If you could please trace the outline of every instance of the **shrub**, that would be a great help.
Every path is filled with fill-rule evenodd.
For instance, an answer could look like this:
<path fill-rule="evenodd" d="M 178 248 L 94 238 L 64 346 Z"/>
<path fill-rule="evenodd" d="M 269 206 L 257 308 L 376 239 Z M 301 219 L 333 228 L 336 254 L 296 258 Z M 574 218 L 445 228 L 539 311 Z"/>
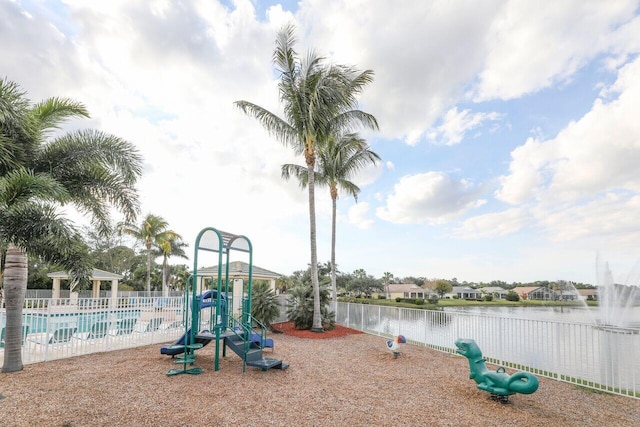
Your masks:
<path fill-rule="evenodd" d="M 288 320 L 294 322 L 295 329 L 310 329 L 313 325 L 313 291 L 311 286 L 297 286 L 290 291 L 287 300 L 287 310 L 286 312 Z M 327 307 L 329 300 L 329 291 L 325 288 L 320 288 L 320 297 L 321 319 L 323 327 L 328 330 L 333 329 L 335 324 L 334 315 Z"/>
<path fill-rule="evenodd" d="M 386 298 L 386 296 L 384 295 L 378 295 L 377 298 L 381 300 L 387 299 Z"/>
<path fill-rule="evenodd" d="M 493 300 L 493 295 L 491 294 L 486 294 L 484 297 L 484 301 L 488 301 L 489 302 Z"/>
<path fill-rule="evenodd" d="M 515 291 L 511 290 L 506 294 L 505 299 L 509 301 L 519 301 L 520 299 L 519 295 L 515 292 Z"/>
<path fill-rule="evenodd" d="M 424 305 L 425 301 L 424 299 L 415 299 L 414 303 L 417 305 Z"/>
<path fill-rule="evenodd" d="M 428 299 L 428 303 L 433 305 L 437 305 L 439 301 L 439 298 L 435 297 L 431 297 Z"/>
<path fill-rule="evenodd" d="M 278 298 L 270 287 L 269 283 L 264 281 L 256 281 L 252 290 L 252 316 L 272 331 L 271 323 L 280 315 L 280 307 Z"/>
<path fill-rule="evenodd" d="M 397 302 L 401 302 L 402 300 L 402 298 L 398 297 L 396 297 L 395 300 Z"/>

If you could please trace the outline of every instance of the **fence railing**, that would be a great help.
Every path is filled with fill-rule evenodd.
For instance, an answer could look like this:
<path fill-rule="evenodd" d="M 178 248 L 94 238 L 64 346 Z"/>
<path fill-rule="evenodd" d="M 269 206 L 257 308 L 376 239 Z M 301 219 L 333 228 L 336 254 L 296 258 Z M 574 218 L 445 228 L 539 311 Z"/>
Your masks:
<path fill-rule="evenodd" d="M 164 297 L 163 291 L 124 291 L 120 290 L 116 293 L 118 297 Z M 26 291 L 25 298 L 30 299 L 37 299 L 52 298 L 54 292 L 50 289 L 27 289 Z M 78 298 L 93 298 L 93 290 L 83 290 L 78 292 Z M 101 290 L 99 293 L 98 298 L 106 298 L 111 296 L 111 290 Z M 183 296 L 183 291 L 177 291 L 173 290 L 167 292 L 167 296 L 173 297 L 174 296 Z M 70 298 L 70 291 L 64 289 L 60 291 L 60 298 Z"/>
<path fill-rule="evenodd" d="M 640 351 L 640 329 L 609 328 L 591 324 L 522 319 L 467 313 L 420 310 L 338 302 L 335 310 L 337 324 L 380 336 L 391 337 L 401 334 L 410 342 L 453 354 L 457 338 L 472 338 L 477 342 L 485 358 L 490 362 L 591 388 L 640 399 L 640 366 L 636 359 Z M 98 352 L 115 350 L 174 341 L 184 333 L 184 297 L 138 297 L 58 299 L 26 299 L 23 311 L 23 362 L 27 364 Z M 5 327 L 6 318 L 4 309 L 0 309 L 0 330 Z M 202 312 L 201 321 L 216 317 L 213 313 Z M 0 361 L 5 356 L 0 346 Z"/>
<path fill-rule="evenodd" d="M 405 336 L 410 343 L 422 345 L 449 353 L 455 353 L 455 341 L 459 338 L 470 338 L 476 341 L 488 362 L 599 390 L 631 397 L 640 398 L 640 366 L 637 362 L 637 356 L 640 352 L 640 329 L 604 327 L 590 324 L 521 319 L 468 313 L 422 310 L 347 303 L 339 302 L 336 308 L 337 324 L 380 336 L 391 337 L 401 334 Z"/>
<path fill-rule="evenodd" d="M 72 299 L 68 298 L 52 299 L 48 298 L 26 299 L 23 311 L 23 338 L 22 353 L 23 363 L 28 364 L 81 355 L 97 352 L 110 351 L 172 341 L 176 339 L 184 333 L 183 313 L 184 297 L 153 298 L 145 297 L 119 297 L 115 299 L 107 298 L 82 298 Z M 0 309 L 0 330 L 4 329 L 6 321 L 5 309 Z M 0 347 L 0 360 L 4 359 L 4 350 Z"/>

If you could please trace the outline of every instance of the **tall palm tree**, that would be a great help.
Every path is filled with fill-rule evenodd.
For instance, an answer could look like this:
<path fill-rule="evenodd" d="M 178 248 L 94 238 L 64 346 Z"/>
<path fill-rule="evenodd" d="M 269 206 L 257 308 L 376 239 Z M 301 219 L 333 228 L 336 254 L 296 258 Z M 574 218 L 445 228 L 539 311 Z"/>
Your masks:
<path fill-rule="evenodd" d="M 393 274 L 389 272 L 385 272 L 382 277 L 385 288 L 386 296 L 388 298 L 390 298 L 390 294 L 389 283 L 390 285 L 392 278 L 393 280 Z"/>
<path fill-rule="evenodd" d="M 329 187 L 332 204 L 332 229 L 331 252 L 331 281 L 334 309 L 337 302 L 336 267 L 335 255 L 336 249 L 336 233 L 337 201 L 340 190 L 352 196 L 357 201 L 360 188 L 350 180 L 358 172 L 370 164 L 374 164 L 381 159 L 376 153 L 372 151 L 365 141 L 355 133 L 350 133 L 333 138 L 329 138 L 328 142 L 318 150 L 318 160 L 316 165 L 315 182 L 319 185 Z M 308 175 L 305 168 L 299 165 L 287 164 L 282 166 L 282 178 L 289 179 L 292 175 L 297 178 L 303 188 L 308 185 Z"/>
<path fill-rule="evenodd" d="M 27 283 L 27 252 L 68 269 L 73 280 L 71 286 L 88 283 L 91 267 L 87 245 L 72 223 L 57 211 L 60 206 L 72 204 L 82 213 L 88 214 L 97 230 L 105 231 L 109 229 L 111 207 L 119 210 L 127 219 L 134 220 L 138 210 L 138 199 L 134 186 L 142 172 L 142 159 L 133 145 L 115 136 L 92 130 L 76 130 L 51 138 L 52 131 L 57 130 L 65 120 L 76 117 L 90 117 L 84 105 L 66 98 L 50 98 L 32 105 L 18 85 L 5 79 L 0 79 L 0 247 L 6 247 L 3 281 L 6 310 L 6 334 L 4 362 L 2 372 L 22 371 L 21 345 L 22 311 Z"/>
<path fill-rule="evenodd" d="M 317 147 L 325 143 L 329 135 L 334 134 L 336 129 L 350 129 L 357 126 L 362 126 L 377 129 L 377 122 L 375 117 L 357 109 L 357 96 L 373 78 L 373 72 L 369 70 L 361 72 L 350 66 L 325 64 L 324 58 L 311 51 L 301 60 L 294 48 L 296 43 L 295 28 L 290 24 L 284 26 L 277 34 L 273 58 L 273 62 L 280 73 L 279 91 L 285 117 L 281 118 L 277 115 L 255 104 L 245 101 L 238 101 L 234 104 L 247 114 L 257 119 L 269 133 L 279 139 L 284 145 L 292 148 L 297 155 L 304 155 L 308 176 L 308 192 L 310 235 L 310 248 L 314 305 L 312 331 L 323 332 L 320 305 L 320 290 L 318 281 L 314 177 Z"/>
<path fill-rule="evenodd" d="M 168 233 L 159 240 L 159 251 L 158 255 L 163 257 L 162 272 L 162 286 L 163 296 L 165 296 L 168 291 L 168 284 L 170 273 L 168 262 L 169 257 L 176 256 L 184 259 L 188 258 L 184 250 L 189 244 L 182 242 L 182 236 L 176 233 Z"/>
<path fill-rule="evenodd" d="M 125 223 L 120 225 L 123 233 L 133 236 L 137 240 L 145 246 L 147 258 L 146 288 L 147 292 L 151 292 L 151 265 L 153 250 L 156 249 L 163 251 L 162 246 L 166 241 L 180 237 L 177 233 L 172 230 L 168 229 L 168 222 L 161 217 L 152 214 L 148 214 L 139 225 Z"/>

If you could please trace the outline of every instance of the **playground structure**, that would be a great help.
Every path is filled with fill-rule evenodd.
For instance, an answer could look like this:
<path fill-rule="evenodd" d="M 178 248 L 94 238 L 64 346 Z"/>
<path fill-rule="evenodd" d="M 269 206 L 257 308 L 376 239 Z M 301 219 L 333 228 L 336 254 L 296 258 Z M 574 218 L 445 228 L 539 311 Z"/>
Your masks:
<path fill-rule="evenodd" d="M 266 338 L 266 327 L 251 316 L 252 268 L 252 245 L 247 237 L 224 232 L 208 226 L 199 232 L 194 245 L 194 268 L 185 288 L 183 318 L 185 333 L 175 343 L 161 347 L 161 353 L 174 357 L 174 363 L 183 365 L 181 369 L 172 369 L 167 372 L 169 376 L 181 374 L 198 374 L 203 370 L 198 367 L 186 367 L 195 363 L 196 351 L 214 341 L 214 370 L 219 371 L 220 352 L 225 358 L 227 347 L 242 358 L 244 373 L 247 365 L 260 368 L 265 371 L 269 369 L 285 369 L 289 366 L 278 359 L 263 357 L 263 347 L 273 347 L 273 340 Z M 204 291 L 205 276 L 198 274 L 198 256 L 201 251 L 217 253 L 218 259 L 217 278 L 211 280 L 210 289 Z M 246 253 L 249 258 L 249 270 L 247 282 L 235 280 L 230 284 L 229 270 L 230 256 L 235 251 Z M 206 308 L 208 313 L 208 319 L 201 315 Z M 259 330 L 259 334 L 254 331 L 254 324 Z M 199 287 L 204 292 L 198 293 Z"/>
<path fill-rule="evenodd" d="M 516 393 L 527 394 L 532 394 L 538 389 L 539 383 L 538 379 L 532 374 L 527 372 L 518 372 L 511 375 L 506 373 L 504 367 L 500 367 L 494 372 L 488 370 L 486 366 L 482 353 L 474 339 L 457 339 L 455 343 L 457 348 L 456 352 L 467 358 L 469 362 L 470 370 L 470 378 L 476 381 L 478 389 L 491 393 L 490 398 L 498 401 L 502 403 L 508 403 L 508 396 Z"/>

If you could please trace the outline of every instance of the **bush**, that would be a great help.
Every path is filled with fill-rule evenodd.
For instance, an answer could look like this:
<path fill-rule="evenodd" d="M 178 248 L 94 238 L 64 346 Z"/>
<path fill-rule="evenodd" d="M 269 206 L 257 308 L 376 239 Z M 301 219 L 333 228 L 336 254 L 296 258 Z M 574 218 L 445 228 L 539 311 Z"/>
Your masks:
<path fill-rule="evenodd" d="M 493 295 L 491 294 L 486 294 L 484 297 L 484 301 L 485 301 L 489 302 L 493 300 Z"/>
<path fill-rule="evenodd" d="M 433 305 L 437 305 L 439 301 L 439 298 L 435 297 L 431 297 L 428 299 L 428 303 Z"/>
<path fill-rule="evenodd" d="M 289 292 L 287 303 L 287 310 L 286 312 L 288 320 L 294 322 L 295 329 L 310 329 L 313 325 L 313 291 L 311 286 L 306 286 L 302 285 L 294 288 Z M 328 330 L 333 329 L 335 324 L 334 315 L 327 307 L 329 300 L 329 293 L 328 289 L 320 287 L 320 296 L 321 320 L 324 329 Z"/>
<path fill-rule="evenodd" d="M 515 292 L 515 291 L 511 290 L 506 294 L 505 299 L 509 301 L 519 301 L 520 299 L 519 295 Z"/>
<path fill-rule="evenodd" d="M 397 302 L 401 302 L 402 300 L 402 298 L 398 297 L 396 297 L 395 300 Z"/>
<path fill-rule="evenodd" d="M 269 283 L 265 281 L 256 281 L 253 287 L 252 294 L 252 316 L 272 331 L 271 323 L 280 315 L 280 306 L 278 298 L 270 287 Z"/>
<path fill-rule="evenodd" d="M 414 304 L 419 305 L 424 305 L 425 301 L 424 299 L 415 299 Z"/>
<path fill-rule="evenodd" d="M 384 295 L 378 295 L 377 298 L 381 300 L 387 299 L 386 298 L 386 296 Z"/>

